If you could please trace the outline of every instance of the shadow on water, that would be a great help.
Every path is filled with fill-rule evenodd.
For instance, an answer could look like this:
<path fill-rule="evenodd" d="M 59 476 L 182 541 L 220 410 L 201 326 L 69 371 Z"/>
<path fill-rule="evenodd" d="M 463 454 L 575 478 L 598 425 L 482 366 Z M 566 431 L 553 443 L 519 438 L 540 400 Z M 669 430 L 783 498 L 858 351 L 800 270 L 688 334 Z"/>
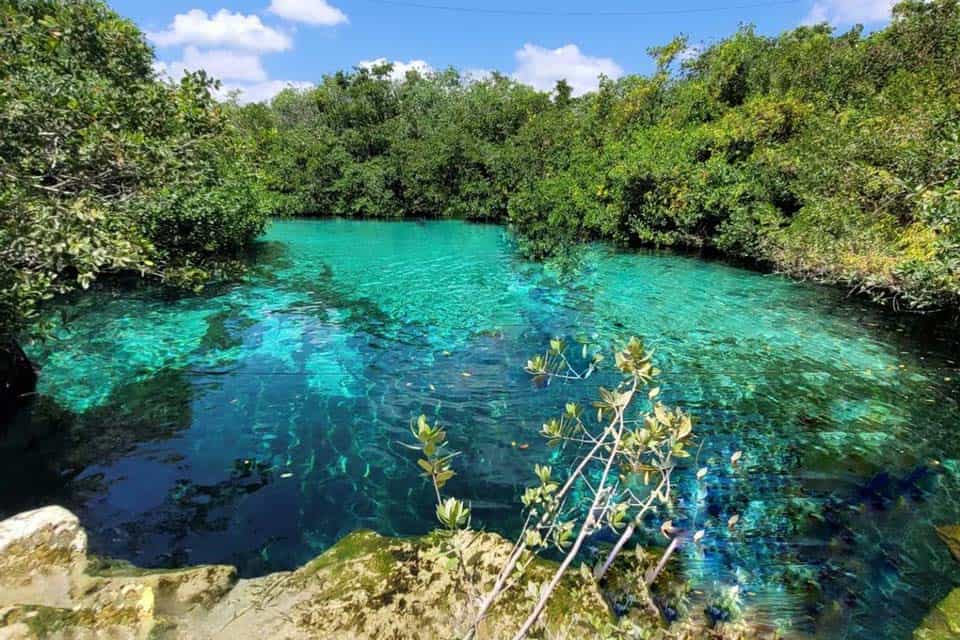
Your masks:
<path fill-rule="evenodd" d="M 130 383 L 117 387 L 103 404 L 81 413 L 73 413 L 48 396 L 41 396 L 17 414 L 0 437 L 0 456 L 5 461 L 0 467 L 0 516 L 4 517 L 42 504 L 63 503 L 76 509 L 81 505 L 73 496 L 79 476 L 89 467 L 109 463 L 131 453 L 138 445 L 170 438 L 191 426 L 193 388 L 184 372 L 164 370 L 144 380 Z M 92 491 L 97 491 L 95 478 L 78 481 Z"/>

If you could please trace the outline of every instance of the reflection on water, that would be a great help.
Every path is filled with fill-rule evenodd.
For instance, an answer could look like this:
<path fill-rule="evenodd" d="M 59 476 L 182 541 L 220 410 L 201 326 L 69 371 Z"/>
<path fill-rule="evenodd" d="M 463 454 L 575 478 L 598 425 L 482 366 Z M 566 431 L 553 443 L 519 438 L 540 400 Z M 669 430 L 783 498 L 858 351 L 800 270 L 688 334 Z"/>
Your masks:
<path fill-rule="evenodd" d="M 400 447 L 410 419 L 424 411 L 448 424 L 452 445 L 463 450 L 450 491 L 473 501 L 476 523 L 508 533 L 517 528 L 518 491 L 532 480 L 531 465 L 550 456 L 535 432 L 565 399 L 591 400 L 595 385 L 533 388 L 521 364 L 552 335 L 589 335 L 606 344 L 636 333 L 657 349 L 666 399 L 699 416 L 700 460 L 716 469 L 700 492 L 689 468 L 678 474 L 687 507 L 710 530 L 703 554 L 689 549 L 683 558 L 688 574 L 703 588 L 739 582 L 750 605 L 782 625 L 828 638 L 908 638 L 915 623 L 958 579 L 948 554 L 937 541 L 931 524 L 960 521 L 960 445 L 956 348 L 910 319 L 895 320 L 828 290 L 681 256 L 590 249 L 571 273 L 519 261 L 501 228 L 453 222 L 408 223 L 288 220 L 274 224 L 261 247 L 258 266 L 248 281 L 193 297 L 149 290 L 92 292 L 49 312 L 58 325 L 54 339 L 31 348 L 43 371 L 39 400 L 8 426 L 0 444 L 0 516 L 55 500 L 77 511 L 90 530 L 94 550 L 152 567 L 230 561 L 252 576 L 302 563 L 354 528 L 369 527 L 388 534 L 421 534 L 433 525 L 430 496 L 408 452 Z M 745 453 L 736 470 L 725 462 L 736 449 Z M 732 532 L 723 525 L 734 512 L 742 518 Z"/>

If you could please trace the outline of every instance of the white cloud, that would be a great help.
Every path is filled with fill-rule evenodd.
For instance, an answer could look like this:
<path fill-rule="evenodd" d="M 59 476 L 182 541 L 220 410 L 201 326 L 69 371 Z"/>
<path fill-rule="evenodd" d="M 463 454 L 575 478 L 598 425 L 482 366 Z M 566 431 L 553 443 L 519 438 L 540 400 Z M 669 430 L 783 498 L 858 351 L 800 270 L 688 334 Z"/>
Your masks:
<path fill-rule="evenodd" d="M 291 88 L 298 90 L 302 90 L 314 87 L 313 83 L 305 81 L 273 80 L 266 80 L 258 82 L 221 82 L 220 88 L 213 91 L 214 97 L 219 100 L 226 100 L 235 98 L 239 104 L 246 104 L 254 102 L 268 101 L 284 89 Z M 180 61 L 169 63 L 158 61 L 154 63 L 154 69 L 157 74 L 170 80 L 177 81 L 182 77 L 184 70 L 184 64 Z"/>
<path fill-rule="evenodd" d="M 176 79 L 174 75 L 171 71 L 171 67 L 170 63 L 162 62 L 164 61 L 155 60 L 152 65 L 154 73 L 167 79 Z"/>
<path fill-rule="evenodd" d="M 706 49 L 705 44 L 694 44 L 686 47 L 678 53 L 677 60 L 681 63 L 693 61 L 700 57 Z"/>
<path fill-rule="evenodd" d="M 228 50 L 210 50 L 202 51 L 193 46 L 189 46 L 184 49 L 182 60 L 168 63 L 158 63 L 163 74 L 175 79 L 180 79 L 185 71 L 195 71 L 204 70 L 212 77 L 222 80 L 230 80 L 252 82 L 261 82 L 267 80 L 267 74 L 262 65 L 259 56 L 249 53 L 245 53 Z"/>
<path fill-rule="evenodd" d="M 171 62 L 155 61 L 154 66 L 155 73 L 172 81 L 179 81 L 185 72 L 203 69 L 211 76 L 221 80 L 221 87 L 214 91 L 214 97 L 220 100 L 235 99 L 242 104 L 269 100 L 282 90 L 289 88 L 301 90 L 314 86 L 312 82 L 280 80 L 270 80 L 257 55 L 240 53 L 227 50 L 199 50 L 194 47 L 185 47 L 183 59 Z"/>
<path fill-rule="evenodd" d="M 274 14 L 292 21 L 323 26 L 332 26 L 348 22 L 347 16 L 339 9 L 329 4 L 324 0 L 272 0 L 268 10 Z"/>
<path fill-rule="evenodd" d="M 377 59 L 360 61 L 356 67 L 369 69 L 386 64 L 389 62 L 393 65 L 393 69 L 389 75 L 390 79 L 399 81 L 404 79 L 407 72 L 413 70 L 423 74 L 427 74 L 434 71 L 431 65 L 422 60 L 396 61 L 389 61 L 383 57 Z"/>
<path fill-rule="evenodd" d="M 884 21 L 890 18 L 892 8 L 897 0 L 816 0 L 802 23 L 809 25 L 826 22 L 835 26 L 862 23 L 866 24 Z"/>
<path fill-rule="evenodd" d="M 576 45 L 569 44 L 556 49 L 549 49 L 528 43 L 514 54 L 518 65 L 513 77 L 517 80 L 543 90 L 551 90 L 559 79 L 565 79 L 572 86 L 574 95 L 581 95 L 598 87 L 598 76 L 602 74 L 615 79 L 623 74 L 623 70 L 611 58 L 600 58 L 584 55 Z"/>
<path fill-rule="evenodd" d="M 490 69 L 480 68 L 473 68 L 471 69 L 467 69 L 461 72 L 461 78 L 467 82 L 483 82 L 491 78 L 492 78 L 494 71 Z"/>
<path fill-rule="evenodd" d="M 222 9 L 212 16 L 199 9 L 193 9 L 184 14 L 175 15 L 173 22 L 164 30 L 157 32 L 148 32 L 148 38 L 158 46 L 163 47 L 182 45 L 193 45 L 205 47 L 227 47 L 255 51 L 283 51 L 291 48 L 292 42 L 289 36 L 263 24 L 258 16 L 241 14 Z"/>
<path fill-rule="evenodd" d="M 215 94 L 218 99 L 224 100 L 236 96 L 237 103 L 244 104 L 256 102 L 268 101 L 283 90 L 287 89 L 304 90 L 314 86 L 312 82 L 299 81 L 269 80 L 264 82 L 252 83 L 225 84 Z"/>

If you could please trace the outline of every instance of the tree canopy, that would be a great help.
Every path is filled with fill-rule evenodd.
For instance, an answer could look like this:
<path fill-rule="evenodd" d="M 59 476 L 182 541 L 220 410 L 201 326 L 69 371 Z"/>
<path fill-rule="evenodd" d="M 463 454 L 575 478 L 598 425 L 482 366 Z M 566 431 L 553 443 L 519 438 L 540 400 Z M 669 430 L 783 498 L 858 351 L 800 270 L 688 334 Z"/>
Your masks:
<path fill-rule="evenodd" d="M 499 75 L 476 81 L 451 70 L 424 75 L 411 70 L 401 81 L 391 79 L 390 66 L 333 74 L 308 91 L 285 91 L 270 104 L 236 108 L 241 127 L 252 139 L 282 213 L 354 216 L 457 216 L 510 223 L 529 254 L 541 258 L 575 242 L 603 239 L 631 246 L 648 245 L 703 249 L 754 260 L 790 274 L 849 285 L 908 308 L 956 307 L 960 299 L 960 242 L 957 174 L 960 167 L 960 10 L 957 0 L 908 0 L 897 5 L 890 26 L 865 36 L 860 27 L 838 34 L 825 25 L 798 28 L 776 37 L 760 36 L 750 26 L 701 51 L 680 38 L 650 51 L 658 66 L 653 75 L 601 80 L 599 90 L 575 99 L 564 81 L 549 95 Z"/>
<path fill-rule="evenodd" d="M 3 0 L 0 4 L 0 198 L 0 334 L 20 331 L 32 318 L 39 301 L 78 287 L 87 287 L 102 273 L 132 272 L 188 283 L 199 283 L 225 260 L 234 256 L 262 231 L 268 209 L 261 202 L 264 192 L 246 160 L 244 141 L 211 95 L 212 80 L 201 74 L 187 74 L 177 85 L 159 81 L 153 71 L 153 52 L 138 29 L 97 1 Z"/>
<path fill-rule="evenodd" d="M 801 27 L 771 38 L 746 27 L 707 49 L 693 47 L 682 37 L 652 50 L 656 72 L 602 80 L 597 91 L 575 98 L 566 81 L 543 93 L 498 73 L 478 80 L 451 70 L 393 78 L 389 64 L 326 75 L 313 89 L 283 91 L 268 104 L 217 103 L 213 79 L 191 72 L 175 83 L 160 80 L 153 70 L 153 52 L 138 29 L 98 0 L 0 0 L 0 334 L 14 335 L 32 324 L 38 303 L 112 273 L 132 273 L 196 287 L 234 264 L 273 214 L 395 217 L 457 217 L 510 224 L 528 255 L 541 258 L 583 241 L 604 240 L 628 246 L 652 245 L 714 251 L 753 260 L 790 274 L 848 285 L 912 309 L 957 308 L 960 299 L 960 0 L 904 0 L 887 28 L 866 35 L 859 27 L 839 34 L 826 25 Z"/>

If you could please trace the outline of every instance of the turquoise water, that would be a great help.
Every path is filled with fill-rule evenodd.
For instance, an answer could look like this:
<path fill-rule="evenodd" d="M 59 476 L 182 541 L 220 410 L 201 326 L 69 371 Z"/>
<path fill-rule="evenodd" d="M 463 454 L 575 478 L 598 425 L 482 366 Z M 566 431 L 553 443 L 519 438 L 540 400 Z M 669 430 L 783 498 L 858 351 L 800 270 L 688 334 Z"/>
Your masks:
<path fill-rule="evenodd" d="M 17 416 L 0 443 L 0 516 L 56 500 L 76 511 L 89 529 L 94 550 L 151 567 L 227 561 L 253 576 L 303 563 L 358 526 L 399 535 L 424 533 L 433 526 L 431 496 L 403 442 L 411 418 L 424 412 L 445 422 L 454 447 L 463 450 L 449 491 L 473 501 L 474 523 L 511 534 L 518 525 L 518 493 L 532 479 L 531 466 L 550 457 L 535 432 L 567 399 L 590 400 L 598 383 L 534 388 L 521 367 L 553 335 L 589 335 L 606 344 L 637 333 L 656 349 L 666 399 L 695 413 L 703 444 L 699 460 L 714 467 L 702 492 L 687 467 L 677 474 L 685 513 L 709 530 L 702 553 L 688 548 L 681 560 L 700 590 L 738 583 L 757 615 L 823 638 L 906 638 L 927 609 L 960 581 L 960 572 L 935 536 L 932 524 L 960 522 L 960 457 L 957 346 L 914 319 L 894 319 L 837 292 L 702 260 L 663 253 L 619 253 L 597 246 L 563 269 L 521 261 L 503 228 L 454 222 L 359 222 L 328 220 L 276 222 L 259 245 L 255 268 L 246 282 L 187 296 L 151 289 L 94 291 L 54 306 L 47 315 L 56 326 L 52 340 L 28 348 L 43 370 L 37 402 Z M 725 462 L 736 449 L 745 453 L 736 470 Z M 736 512 L 742 520 L 732 532 L 724 524 Z"/>

